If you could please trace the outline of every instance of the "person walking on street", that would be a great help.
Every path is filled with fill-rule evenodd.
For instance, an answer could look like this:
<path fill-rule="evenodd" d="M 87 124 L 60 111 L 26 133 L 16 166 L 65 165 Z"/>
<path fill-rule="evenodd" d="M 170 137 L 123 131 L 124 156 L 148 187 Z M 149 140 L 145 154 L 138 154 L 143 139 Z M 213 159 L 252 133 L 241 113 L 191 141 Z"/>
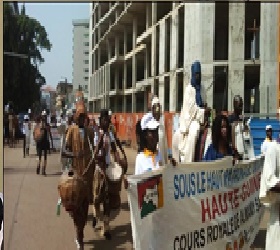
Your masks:
<path fill-rule="evenodd" d="M 47 156 L 47 151 L 49 146 L 49 142 L 48 138 L 49 136 L 49 132 L 47 128 L 47 123 L 45 119 L 45 117 L 43 117 L 39 126 L 36 126 L 35 130 L 34 128 L 34 137 L 37 144 L 38 150 L 38 156 L 39 158 L 37 167 L 36 172 L 38 174 L 40 174 L 41 163 L 42 155 L 43 153 L 44 161 L 44 162 L 42 170 L 42 175 L 46 176 Z"/>
<path fill-rule="evenodd" d="M 93 196 L 92 194 L 93 186 L 93 175 L 95 168 L 95 164 L 93 156 L 94 155 L 93 148 L 94 135 L 92 130 L 85 126 L 85 120 L 87 115 L 86 108 L 82 97 L 77 99 L 75 116 L 76 124 L 71 125 L 67 128 L 66 141 L 66 149 L 63 153 L 63 157 L 66 157 L 72 159 L 72 169 L 74 174 L 77 178 L 83 182 L 83 189 L 73 190 L 71 191 L 75 192 L 75 197 L 72 199 L 76 199 L 80 201 L 79 204 L 73 204 L 76 205 L 69 210 L 70 215 L 73 219 L 76 231 L 76 235 L 77 237 L 76 242 L 78 249 L 83 249 L 84 245 L 83 241 L 84 235 L 84 228 L 86 224 L 88 214 L 88 210 L 90 202 Z M 77 92 L 76 96 L 83 97 L 81 92 Z M 62 203 L 68 200 L 64 201 L 62 198 Z"/>
<path fill-rule="evenodd" d="M 43 118 L 45 122 L 45 126 L 46 128 L 48 133 L 47 142 L 47 148 L 49 152 L 50 155 L 51 153 L 51 149 L 54 149 L 53 144 L 53 140 L 51 131 L 51 127 L 48 121 L 48 117 L 46 112 L 45 109 L 42 113 L 42 120 Z M 50 142 L 51 140 L 51 144 Z"/>
<path fill-rule="evenodd" d="M 30 141 L 31 133 L 31 124 L 29 120 L 29 116 L 27 115 L 25 115 L 24 118 L 23 126 L 24 142 L 23 150 L 24 156 L 25 157 L 26 155 L 29 156 Z"/>
<path fill-rule="evenodd" d="M 111 240 L 111 235 L 109 225 L 110 215 L 111 209 L 117 209 L 120 205 L 120 197 L 119 190 L 111 190 L 115 188 L 113 187 L 119 188 L 120 185 L 112 186 L 110 178 L 106 172 L 111 170 L 109 169 L 114 163 L 118 163 L 121 168 L 125 170 L 122 171 L 125 175 L 127 168 L 127 163 L 125 153 L 124 154 L 124 158 L 125 159 L 121 160 L 117 150 L 115 138 L 113 138 L 110 130 L 109 131 L 110 121 L 109 114 L 108 110 L 101 110 L 100 115 L 100 129 L 98 135 L 98 139 L 96 142 L 95 153 L 96 164 L 97 164 L 94 176 L 94 187 L 93 191 L 94 193 L 93 212 L 94 216 L 93 223 L 93 227 L 95 227 L 98 221 L 101 220 L 100 207 L 101 203 L 103 206 L 103 223 L 101 233 L 107 240 Z M 121 174 L 118 180 L 115 180 L 115 184 L 117 182 L 121 184 L 122 179 Z"/>

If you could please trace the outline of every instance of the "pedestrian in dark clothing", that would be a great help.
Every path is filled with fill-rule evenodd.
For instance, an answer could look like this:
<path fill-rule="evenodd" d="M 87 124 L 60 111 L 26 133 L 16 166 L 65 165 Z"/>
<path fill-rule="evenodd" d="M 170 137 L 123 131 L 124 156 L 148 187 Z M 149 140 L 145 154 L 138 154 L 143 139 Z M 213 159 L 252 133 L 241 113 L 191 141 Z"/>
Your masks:
<path fill-rule="evenodd" d="M 42 153 L 44 157 L 44 162 L 42 170 L 42 175 L 46 176 L 47 155 L 47 151 L 49 147 L 49 139 L 48 141 L 49 133 L 47 127 L 47 123 L 44 117 L 43 117 L 41 122 L 39 126 L 37 126 L 34 130 L 34 137 L 37 144 L 39 161 L 37 167 L 36 173 L 39 174 L 40 172 L 41 163 Z"/>
<path fill-rule="evenodd" d="M 228 118 L 230 124 L 234 123 L 235 122 L 242 121 L 242 117 L 241 117 L 243 110 L 243 100 L 241 96 L 237 95 L 235 95 L 233 101 L 234 111 Z"/>

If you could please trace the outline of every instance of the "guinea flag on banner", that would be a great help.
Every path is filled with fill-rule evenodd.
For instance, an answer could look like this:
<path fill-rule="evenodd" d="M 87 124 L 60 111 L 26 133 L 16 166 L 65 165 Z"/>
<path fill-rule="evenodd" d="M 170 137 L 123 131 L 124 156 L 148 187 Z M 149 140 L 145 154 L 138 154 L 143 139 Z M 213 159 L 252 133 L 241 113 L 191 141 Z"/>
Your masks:
<path fill-rule="evenodd" d="M 163 195 L 163 187 L 162 174 L 159 175 L 155 176 L 154 176 L 144 180 L 141 182 L 137 184 L 138 200 L 139 209 L 140 209 L 141 218 L 143 218 L 149 214 L 152 213 L 163 206 L 164 202 Z"/>

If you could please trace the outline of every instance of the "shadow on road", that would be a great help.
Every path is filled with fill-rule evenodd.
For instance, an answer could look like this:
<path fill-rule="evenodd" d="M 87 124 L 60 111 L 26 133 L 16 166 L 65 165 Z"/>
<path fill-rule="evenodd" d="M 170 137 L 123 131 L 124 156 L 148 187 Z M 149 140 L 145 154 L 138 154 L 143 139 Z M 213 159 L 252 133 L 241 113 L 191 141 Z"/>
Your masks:
<path fill-rule="evenodd" d="M 57 172 L 49 173 L 46 174 L 47 177 L 56 177 L 62 175 L 62 172 L 60 171 Z M 46 171 L 47 173 L 47 170 Z"/>
<path fill-rule="evenodd" d="M 35 174 L 36 172 L 36 168 L 34 165 L 34 168 L 29 168 L 31 167 L 26 168 L 12 167 L 4 167 L 4 174 L 17 174 L 26 173 Z"/>
<path fill-rule="evenodd" d="M 86 241 L 85 240 L 84 244 L 90 246 L 90 249 L 123 249 L 123 248 L 119 247 L 127 242 L 132 242 L 131 234 L 132 236 L 131 228 L 131 224 L 129 223 L 124 225 L 123 225 L 112 228 L 111 231 L 112 238 L 110 241 L 105 239 L 97 239 Z"/>

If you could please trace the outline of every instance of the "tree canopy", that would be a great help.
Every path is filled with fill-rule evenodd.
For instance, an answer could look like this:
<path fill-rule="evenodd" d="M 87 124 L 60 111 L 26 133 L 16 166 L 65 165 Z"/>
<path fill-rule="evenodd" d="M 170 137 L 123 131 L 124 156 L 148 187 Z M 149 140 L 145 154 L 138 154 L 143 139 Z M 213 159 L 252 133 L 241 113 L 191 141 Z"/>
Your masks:
<path fill-rule="evenodd" d="M 26 15 L 24 4 L 19 14 L 15 13 L 10 3 L 4 1 L 4 11 L 3 40 L 4 52 L 10 52 L 18 54 L 27 55 L 27 58 L 17 56 L 13 56 L 4 54 L 3 64 L 4 72 L 4 84 L 3 88 L 4 92 L 4 105 L 11 101 L 16 112 L 26 111 L 31 108 L 36 104 L 37 105 L 40 99 L 40 87 L 45 84 L 45 78 L 41 74 L 38 67 L 45 61 L 41 53 L 43 49 L 50 51 L 52 46 L 48 38 L 48 35 L 44 27 L 35 19 Z"/>

